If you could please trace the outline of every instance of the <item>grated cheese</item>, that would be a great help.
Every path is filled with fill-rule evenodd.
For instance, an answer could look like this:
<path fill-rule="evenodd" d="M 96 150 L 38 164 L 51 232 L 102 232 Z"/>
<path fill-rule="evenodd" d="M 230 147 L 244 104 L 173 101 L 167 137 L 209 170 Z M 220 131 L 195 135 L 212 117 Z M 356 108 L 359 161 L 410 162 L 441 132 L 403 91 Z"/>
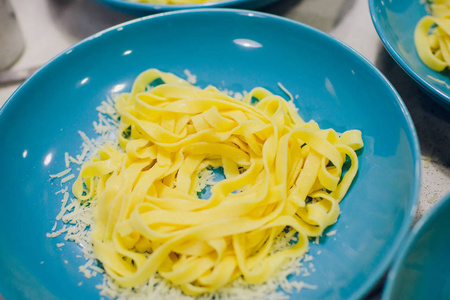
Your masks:
<path fill-rule="evenodd" d="M 68 186 L 65 187 L 55 193 L 55 195 L 59 195 L 58 194 L 67 192 L 68 188 Z"/>
<path fill-rule="evenodd" d="M 71 168 L 67 168 L 67 169 L 56 174 L 50 175 L 50 178 L 54 179 L 55 178 L 59 178 L 64 176 L 71 172 Z"/>
<path fill-rule="evenodd" d="M 198 181 L 197 185 L 195 189 L 196 192 L 200 192 L 207 186 L 212 186 L 214 183 L 215 175 L 213 171 L 213 170 L 205 168 L 205 169 L 200 172 L 199 175 Z"/>
<path fill-rule="evenodd" d="M 65 164 L 66 168 L 69 168 L 70 166 L 69 156 L 68 152 L 65 152 Z"/>
<path fill-rule="evenodd" d="M 336 234 L 336 230 L 332 230 L 334 231 L 330 231 L 326 233 L 326 236 L 332 236 Z"/>
<path fill-rule="evenodd" d="M 306 254 L 304 257 L 303 261 L 306 262 L 312 261 L 313 260 L 313 256 L 311 255 Z"/>
<path fill-rule="evenodd" d="M 186 70 L 185 68 L 184 73 L 187 77 L 187 81 L 190 83 L 195 85 L 197 82 L 197 76 L 192 74 L 187 68 Z"/>
<path fill-rule="evenodd" d="M 76 177 L 74 176 L 76 175 L 73 174 L 69 175 L 65 177 L 62 179 L 61 178 L 61 183 L 65 183 L 69 181 L 74 178 Z"/>
<path fill-rule="evenodd" d="M 234 98 L 241 100 L 245 97 L 244 96 L 242 93 L 237 92 L 235 93 L 234 94 Z"/>

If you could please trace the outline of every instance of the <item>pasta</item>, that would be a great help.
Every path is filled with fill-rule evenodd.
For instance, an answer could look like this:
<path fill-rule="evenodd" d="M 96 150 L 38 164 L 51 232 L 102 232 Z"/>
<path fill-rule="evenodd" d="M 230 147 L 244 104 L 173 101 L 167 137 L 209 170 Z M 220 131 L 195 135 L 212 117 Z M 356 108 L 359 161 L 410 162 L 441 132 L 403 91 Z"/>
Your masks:
<path fill-rule="evenodd" d="M 169 5 L 181 5 L 194 4 L 198 4 L 210 2 L 224 1 L 222 0 L 126 0 L 130 2 L 145 3 Z"/>
<path fill-rule="evenodd" d="M 118 285 L 124 287 L 132 287 L 146 283 L 155 272 L 180 288 L 185 294 L 194 296 L 218 290 L 240 277 L 253 284 L 259 284 L 268 280 L 280 266 L 290 258 L 304 255 L 308 250 L 308 238 L 321 236 L 326 228 L 337 221 L 340 212 L 339 204 L 348 190 L 358 170 L 358 159 L 355 151 L 363 147 L 360 130 L 350 130 L 340 134 L 331 129 L 321 130 L 316 122 L 304 122 L 297 112 L 293 104 L 263 88 L 255 88 L 239 100 L 228 95 L 211 86 L 201 89 L 172 74 L 150 69 L 139 75 L 130 92 L 121 94 L 116 102 L 116 109 L 120 119 L 118 145 L 106 145 L 83 166 L 72 188 L 73 194 L 82 201 L 95 201 L 94 220 L 91 237 L 95 256 Z M 203 174 L 209 170 L 223 170 L 225 179 L 212 184 L 208 199 L 199 199 L 199 193 L 206 186 Z M 273 249 L 275 238 L 288 230 L 297 238 L 287 247 Z"/>
<path fill-rule="evenodd" d="M 416 26 L 414 36 L 415 45 L 419 56 L 425 65 L 434 70 L 439 72 L 442 71 L 450 66 L 450 0 L 435 0 L 430 2 L 430 6 L 431 14 L 423 17 Z"/>

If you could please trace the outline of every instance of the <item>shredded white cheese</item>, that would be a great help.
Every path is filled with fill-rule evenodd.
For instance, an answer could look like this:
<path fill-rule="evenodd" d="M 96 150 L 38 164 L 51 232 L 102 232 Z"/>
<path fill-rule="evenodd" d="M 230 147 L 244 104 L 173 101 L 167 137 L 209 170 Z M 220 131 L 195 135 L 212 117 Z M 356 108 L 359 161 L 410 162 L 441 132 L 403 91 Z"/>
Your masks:
<path fill-rule="evenodd" d="M 67 168 L 67 169 L 56 174 L 51 175 L 53 174 L 50 175 L 50 176 L 52 179 L 55 178 L 59 178 L 64 176 L 71 172 L 71 168 Z"/>
<path fill-rule="evenodd" d="M 336 230 L 333 230 L 328 232 L 327 231 L 326 236 L 332 236 L 336 234 Z"/>
<path fill-rule="evenodd" d="M 307 253 L 304 257 L 303 261 L 306 262 L 308 262 L 313 260 L 313 256 L 308 254 Z"/>
<path fill-rule="evenodd" d="M 73 174 L 71 174 L 67 176 L 62 179 L 61 178 L 61 183 L 64 183 L 69 181 L 74 178 L 75 178 L 75 175 Z"/>
<path fill-rule="evenodd" d="M 197 82 L 197 76 L 192 74 L 187 68 L 186 70 L 185 68 L 184 73 L 187 77 L 187 81 L 191 84 L 195 85 Z"/>
<path fill-rule="evenodd" d="M 65 164 L 67 170 L 70 166 L 69 156 L 68 152 L 65 152 Z"/>
<path fill-rule="evenodd" d="M 212 169 L 204 168 L 199 174 L 198 182 L 195 188 L 196 193 L 197 192 L 201 192 L 206 186 L 212 186 L 214 183 L 215 175 Z"/>

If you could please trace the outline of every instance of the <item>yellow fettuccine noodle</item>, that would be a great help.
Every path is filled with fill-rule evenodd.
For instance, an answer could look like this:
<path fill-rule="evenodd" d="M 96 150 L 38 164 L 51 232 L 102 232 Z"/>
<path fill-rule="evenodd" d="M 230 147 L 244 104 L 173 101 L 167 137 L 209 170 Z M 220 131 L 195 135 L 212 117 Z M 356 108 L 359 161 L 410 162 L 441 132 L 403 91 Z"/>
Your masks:
<path fill-rule="evenodd" d="M 355 151 L 363 146 L 360 130 L 349 130 L 340 135 L 331 129 L 323 130 L 313 121 L 306 123 L 299 116 L 294 105 L 262 88 L 255 88 L 240 101 L 210 86 L 202 90 L 171 74 L 151 69 L 137 77 L 130 93 L 121 94 L 116 103 L 116 109 L 121 119 L 118 137 L 121 150 L 108 145 L 82 167 L 79 176 L 73 186 L 73 194 L 81 200 L 95 199 L 96 203 L 92 236 L 95 256 L 102 263 L 106 271 L 120 286 L 131 287 L 146 283 L 156 273 L 178 286 L 188 295 L 197 295 L 219 289 L 240 276 L 252 284 L 263 283 L 271 277 L 280 265 L 292 257 L 299 257 L 308 251 L 308 237 L 317 237 L 338 219 L 340 202 L 346 193 L 359 168 Z M 197 196 L 200 172 L 212 167 L 222 167 L 226 178 L 212 185 L 210 199 L 201 199 Z M 298 241 L 287 248 L 272 251 L 274 240 L 288 228 L 298 233 Z M 348 169 L 343 176 L 343 165 L 346 160 L 350 161 Z M 156 80 L 164 82 L 156 87 L 147 87 Z"/>
<path fill-rule="evenodd" d="M 416 26 L 414 35 L 414 39 L 417 51 L 420 58 L 428 67 L 436 71 L 442 71 L 450 66 L 450 0 L 435 0 L 430 2 L 429 6 L 432 14 L 423 17 Z"/>

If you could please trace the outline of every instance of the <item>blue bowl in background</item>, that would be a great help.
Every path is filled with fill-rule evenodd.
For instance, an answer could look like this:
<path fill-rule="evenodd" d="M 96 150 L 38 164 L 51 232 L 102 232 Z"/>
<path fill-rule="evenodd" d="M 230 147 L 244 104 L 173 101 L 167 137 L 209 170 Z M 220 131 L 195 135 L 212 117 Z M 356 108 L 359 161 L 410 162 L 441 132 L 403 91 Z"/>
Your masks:
<path fill-rule="evenodd" d="M 308 277 L 293 278 L 319 287 L 315 290 L 305 290 L 290 295 L 291 299 L 358 299 L 367 294 L 387 270 L 409 229 L 416 211 L 420 182 L 420 152 L 415 129 L 405 105 L 393 87 L 371 63 L 351 48 L 330 36 L 311 27 L 280 17 L 246 10 L 217 9 L 213 10 L 188 10 L 155 15 L 121 24 L 99 33 L 68 49 L 50 61 L 20 86 L 0 110 L 0 179 L 1 208 L 0 213 L 0 293 L 7 299 L 99 299 L 99 292 L 94 286 L 102 281 L 101 275 L 87 280 L 77 269 L 85 262 L 77 244 L 64 241 L 62 237 L 47 238 L 46 233 L 50 232 L 61 207 L 61 196 L 54 193 L 62 188 L 48 177 L 65 169 L 64 153 L 80 154 L 82 140 L 76 132 L 80 130 L 95 138 L 92 122 L 98 120 L 96 108 L 113 91 L 129 91 L 137 75 L 146 69 L 155 68 L 182 76 L 186 69 L 197 76 L 197 84 L 202 87 L 212 84 L 219 88 L 239 92 L 260 86 L 282 95 L 279 82 L 293 94 L 301 117 L 307 121 L 313 119 L 323 128 L 334 128 L 338 133 L 350 129 L 361 129 L 365 146 L 359 153 L 359 172 L 350 190 L 340 205 L 342 212 L 337 223 L 329 228 L 335 235 L 324 235 L 318 244 L 310 244 L 315 272 Z M 56 245 L 65 242 L 64 248 Z"/>
<path fill-rule="evenodd" d="M 450 296 L 450 261 L 449 257 L 450 245 L 450 194 L 448 194 L 425 215 L 418 222 L 414 227 L 393 266 L 389 273 L 383 295 L 382 300 L 397 299 L 406 299 L 410 300 L 429 299 L 448 299 Z"/>
<path fill-rule="evenodd" d="M 425 1 L 413 0 L 394 0 L 390 1 L 376 0 L 369 0 L 369 8 L 374 26 L 382 42 L 389 53 L 405 72 L 414 79 L 421 88 L 434 100 L 445 108 L 450 110 L 450 71 L 437 72 L 427 67 L 420 59 L 417 53 L 414 41 L 414 32 L 416 25 L 421 18 L 427 14 Z"/>
<path fill-rule="evenodd" d="M 194 4 L 174 5 L 145 3 L 139 2 L 133 2 L 125 0 L 95 0 L 121 12 L 137 16 L 143 16 L 163 12 L 188 9 L 224 8 L 253 9 L 258 9 L 278 1 L 280 0 L 225 0 Z"/>

